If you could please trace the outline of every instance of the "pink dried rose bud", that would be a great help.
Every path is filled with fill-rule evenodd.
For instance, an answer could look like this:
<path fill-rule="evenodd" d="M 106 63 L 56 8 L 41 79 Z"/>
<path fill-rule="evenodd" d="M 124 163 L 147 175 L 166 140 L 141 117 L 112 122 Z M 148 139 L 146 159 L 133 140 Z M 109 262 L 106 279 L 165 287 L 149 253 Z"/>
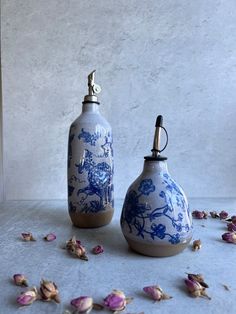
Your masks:
<path fill-rule="evenodd" d="M 95 255 L 100 254 L 104 252 L 104 250 L 103 246 L 99 245 L 95 246 L 92 250 L 93 254 L 97 254 Z"/>
<path fill-rule="evenodd" d="M 213 212 L 210 212 L 211 217 L 214 218 L 219 218 L 220 217 L 218 213 L 215 211 L 211 211 Z"/>
<path fill-rule="evenodd" d="M 112 311 L 121 311 L 125 309 L 127 302 L 125 294 L 121 291 L 117 290 L 113 290 L 111 294 L 110 294 L 105 298 L 103 303 L 105 307 Z"/>
<path fill-rule="evenodd" d="M 13 277 L 14 283 L 19 286 L 25 286 L 27 287 L 28 285 L 26 277 L 22 274 L 14 274 Z"/>
<path fill-rule="evenodd" d="M 44 238 L 44 240 L 50 242 L 55 240 L 56 239 L 56 235 L 52 233 L 47 234 Z"/>
<path fill-rule="evenodd" d="M 234 224 L 236 224 L 236 216 L 234 214 L 232 217 L 231 215 L 230 221 Z"/>
<path fill-rule="evenodd" d="M 235 224 L 231 222 L 232 223 L 228 223 L 227 226 L 228 231 L 232 232 L 235 231 L 236 231 L 236 224 Z"/>
<path fill-rule="evenodd" d="M 199 239 L 194 241 L 193 242 L 193 246 L 192 247 L 194 251 L 200 250 L 202 245 L 201 242 L 201 240 Z"/>
<path fill-rule="evenodd" d="M 83 313 L 85 314 L 90 313 L 93 307 L 93 299 L 90 297 L 86 296 L 82 296 L 77 298 L 76 298 L 71 301 L 71 305 L 77 310 L 76 313 Z"/>
<path fill-rule="evenodd" d="M 207 288 L 209 287 L 204 281 L 204 279 L 202 275 L 200 274 L 192 274 L 188 273 L 187 276 L 188 274 L 188 279 L 194 281 L 196 281 L 201 284 L 201 286 L 205 287 L 203 288 Z"/>
<path fill-rule="evenodd" d="M 208 215 L 208 213 L 206 211 L 202 211 L 196 210 L 192 212 L 192 216 L 197 219 L 207 219 Z"/>
<path fill-rule="evenodd" d="M 75 239 L 77 238 L 74 237 L 68 241 L 66 245 L 66 248 L 68 252 L 83 260 L 88 260 L 88 257 L 86 255 L 86 251 L 84 247 L 79 243 L 81 242 Z"/>
<path fill-rule="evenodd" d="M 31 304 L 38 299 L 38 293 L 36 287 L 32 287 L 32 288 L 26 291 L 21 293 L 21 295 L 16 299 L 17 303 L 23 306 L 29 305 Z"/>
<path fill-rule="evenodd" d="M 42 299 L 42 300 L 46 301 L 50 301 L 53 300 L 57 303 L 61 303 L 60 302 L 59 292 L 57 287 L 55 283 L 54 282 L 42 279 L 40 283 L 40 291 Z"/>
<path fill-rule="evenodd" d="M 229 216 L 227 212 L 223 210 L 219 213 L 219 215 L 221 220 L 223 220 L 227 218 Z"/>
<path fill-rule="evenodd" d="M 143 288 L 143 291 L 149 295 L 153 300 L 158 301 L 169 299 L 173 298 L 172 297 L 164 293 L 162 289 L 158 286 L 148 286 Z"/>
<path fill-rule="evenodd" d="M 227 232 L 223 234 L 222 237 L 223 240 L 229 243 L 232 243 L 236 244 L 236 232 Z"/>
<path fill-rule="evenodd" d="M 187 279 L 185 279 L 185 283 L 188 290 L 191 295 L 195 297 L 208 297 L 206 298 L 211 299 L 206 293 L 205 291 L 205 287 L 204 287 L 198 282 L 193 280 Z"/>
<path fill-rule="evenodd" d="M 33 233 L 28 232 L 26 233 L 21 233 L 22 237 L 24 241 L 36 241 L 32 234 Z"/>

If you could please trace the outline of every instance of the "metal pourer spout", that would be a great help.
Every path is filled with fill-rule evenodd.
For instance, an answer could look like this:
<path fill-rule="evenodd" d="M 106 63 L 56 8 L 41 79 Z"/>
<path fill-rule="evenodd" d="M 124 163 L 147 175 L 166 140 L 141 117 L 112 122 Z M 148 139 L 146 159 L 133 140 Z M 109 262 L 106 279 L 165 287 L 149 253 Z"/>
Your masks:
<path fill-rule="evenodd" d="M 156 120 L 155 128 L 155 132 L 152 151 L 152 155 L 150 156 L 145 156 L 144 158 L 146 161 L 165 160 L 168 158 L 160 155 L 160 154 L 166 147 L 168 143 L 168 134 L 166 130 L 163 126 L 163 117 L 160 115 L 159 115 Z M 166 143 L 164 147 L 165 148 L 160 149 L 161 136 L 161 132 L 162 128 L 165 132 L 166 136 Z"/>
<path fill-rule="evenodd" d="M 155 132 L 153 144 L 153 149 L 151 150 L 152 152 L 152 156 L 156 158 L 159 154 L 160 156 L 160 144 L 161 134 L 161 130 L 163 123 L 163 117 L 160 115 L 159 115 L 156 120 L 155 128 Z"/>
<path fill-rule="evenodd" d="M 97 93 L 98 95 L 101 91 L 101 87 L 97 84 L 95 84 L 95 71 L 97 70 L 93 70 L 88 76 L 88 96 L 87 94 L 84 98 L 84 102 L 94 102 L 99 104 L 98 102 Z"/>

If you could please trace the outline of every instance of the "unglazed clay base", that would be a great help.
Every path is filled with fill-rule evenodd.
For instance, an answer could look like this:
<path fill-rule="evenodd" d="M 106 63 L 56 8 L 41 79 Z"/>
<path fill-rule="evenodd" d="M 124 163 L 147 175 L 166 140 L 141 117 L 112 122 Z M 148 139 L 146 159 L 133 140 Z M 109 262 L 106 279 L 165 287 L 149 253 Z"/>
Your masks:
<path fill-rule="evenodd" d="M 110 209 L 103 212 L 95 213 L 70 213 L 70 215 L 73 225 L 80 228 L 94 228 L 103 226 L 109 224 L 112 218 L 114 211 L 113 207 L 112 209 L 111 207 Z"/>
<path fill-rule="evenodd" d="M 125 237 L 130 247 L 135 251 L 143 255 L 154 257 L 165 257 L 175 255 L 179 253 L 185 249 L 188 245 L 191 239 L 191 238 L 184 243 L 178 244 L 162 245 L 143 243 L 138 242 Z"/>

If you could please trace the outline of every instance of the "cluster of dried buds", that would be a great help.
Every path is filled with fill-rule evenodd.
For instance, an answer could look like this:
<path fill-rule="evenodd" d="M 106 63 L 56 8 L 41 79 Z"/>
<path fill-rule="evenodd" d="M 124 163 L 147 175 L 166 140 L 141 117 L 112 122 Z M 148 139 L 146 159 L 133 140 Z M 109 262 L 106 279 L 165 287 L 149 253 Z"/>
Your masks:
<path fill-rule="evenodd" d="M 149 295 L 153 300 L 158 301 L 165 300 L 173 298 L 172 297 L 164 293 L 160 286 L 156 285 L 157 286 L 148 286 L 143 288 L 143 291 Z"/>
<path fill-rule="evenodd" d="M 24 232 L 26 233 L 21 233 L 22 239 L 25 241 L 36 241 L 36 240 L 33 236 L 31 232 Z M 50 233 L 46 235 L 43 239 L 46 241 L 50 242 L 55 240 L 56 239 L 56 235 L 54 233 Z"/>
<path fill-rule="evenodd" d="M 86 251 L 84 247 L 82 246 L 80 241 L 75 239 L 77 238 L 74 236 L 68 241 L 67 241 L 66 245 L 66 249 L 69 253 L 78 258 L 83 260 L 88 261 L 88 257 L 86 255 Z"/>
<path fill-rule="evenodd" d="M 211 299 L 207 294 L 205 290 L 209 287 L 208 286 L 204 281 L 204 279 L 202 275 L 198 274 L 188 274 L 188 278 L 184 280 L 189 293 L 193 296 L 196 297 L 205 297 L 209 299 Z"/>
<path fill-rule="evenodd" d="M 56 303 L 60 303 L 59 292 L 55 283 L 51 281 L 45 280 L 41 280 L 40 285 L 39 292 L 36 287 L 29 288 L 29 289 L 23 292 L 19 295 L 17 299 L 17 303 L 23 306 L 30 305 L 35 301 L 38 300 L 46 301 L 50 301 L 54 300 Z M 24 276 L 25 275 L 17 274 L 13 276 L 14 280 L 14 282 L 18 285 L 23 285 L 23 282 L 27 282 Z"/>
<path fill-rule="evenodd" d="M 219 219 L 223 220 L 227 219 L 229 215 L 228 212 L 227 212 L 223 210 L 222 211 L 218 213 L 217 211 L 211 211 L 210 214 L 212 218 L 221 218 Z"/>
<path fill-rule="evenodd" d="M 223 234 L 222 233 L 222 238 L 225 242 L 232 243 L 236 244 L 236 216 L 234 215 L 230 217 L 229 217 L 225 220 L 227 223 L 227 230 L 229 231 Z"/>
<path fill-rule="evenodd" d="M 81 296 L 72 300 L 71 305 L 76 309 L 76 313 L 80 314 L 84 313 L 85 314 L 90 313 L 92 309 L 103 310 L 101 309 L 105 308 L 113 312 L 114 313 L 112 314 L 119 313 L 125 309 L 127 304 L 131 302 L 133 298 L 127 298 L 123 292 L 118 290 L 114 290 L 103 300 L 103 304 L 97 304 L 93 302 L 93 298 L 89 296 Z"/>
<path fill-rule="evenodd" d="M 192 244 L 193 251 L 196 251 L 201 249 L 202 244 L 200 239 L 193 241 L 193 246 Z"/>
<path fill-rule="evenodd" d="M 192 213 L 192 216 L 197 219 L 207 219 L 208 215 L 209 214 L 205 211 L 194 210 Z"/>

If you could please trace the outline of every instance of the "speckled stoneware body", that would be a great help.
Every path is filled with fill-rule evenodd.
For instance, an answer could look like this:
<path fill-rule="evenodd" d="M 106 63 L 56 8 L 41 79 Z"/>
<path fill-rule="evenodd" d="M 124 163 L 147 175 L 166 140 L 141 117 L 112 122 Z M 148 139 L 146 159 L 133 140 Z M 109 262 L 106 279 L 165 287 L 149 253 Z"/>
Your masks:
<path fill-rule="evenodd" d="M 71 125 L 69 134 L 68 157 L 68 201 L 69 213 L 73 223 L 75 226 L 84 228 L 97 227 L 108 224 L 112 220 L 114 203 L 113 192 L 113 175 L 114 169 L 113 160 L 112 133 L 110 125 L 99 112 L 99 104 L 94 102 L 87 102 L 83 104 L 82 113 Z"/>
<path fill-rule="evenodd" d="M 182 251 L 188 244 L 192 236 L 192 220 L 187 199 L 182 189 L 171 177 L 168 171 L 166 161 L 150 161 L 146 160 L 144 163 L 144 169 L 140 176 L 132 183 L 127 192 L 122 211 L 121 220 L 122 231 L 127 241 L 132 249 L 142 254 L 150 256 L 167 256 L 174 255 Z"/>

